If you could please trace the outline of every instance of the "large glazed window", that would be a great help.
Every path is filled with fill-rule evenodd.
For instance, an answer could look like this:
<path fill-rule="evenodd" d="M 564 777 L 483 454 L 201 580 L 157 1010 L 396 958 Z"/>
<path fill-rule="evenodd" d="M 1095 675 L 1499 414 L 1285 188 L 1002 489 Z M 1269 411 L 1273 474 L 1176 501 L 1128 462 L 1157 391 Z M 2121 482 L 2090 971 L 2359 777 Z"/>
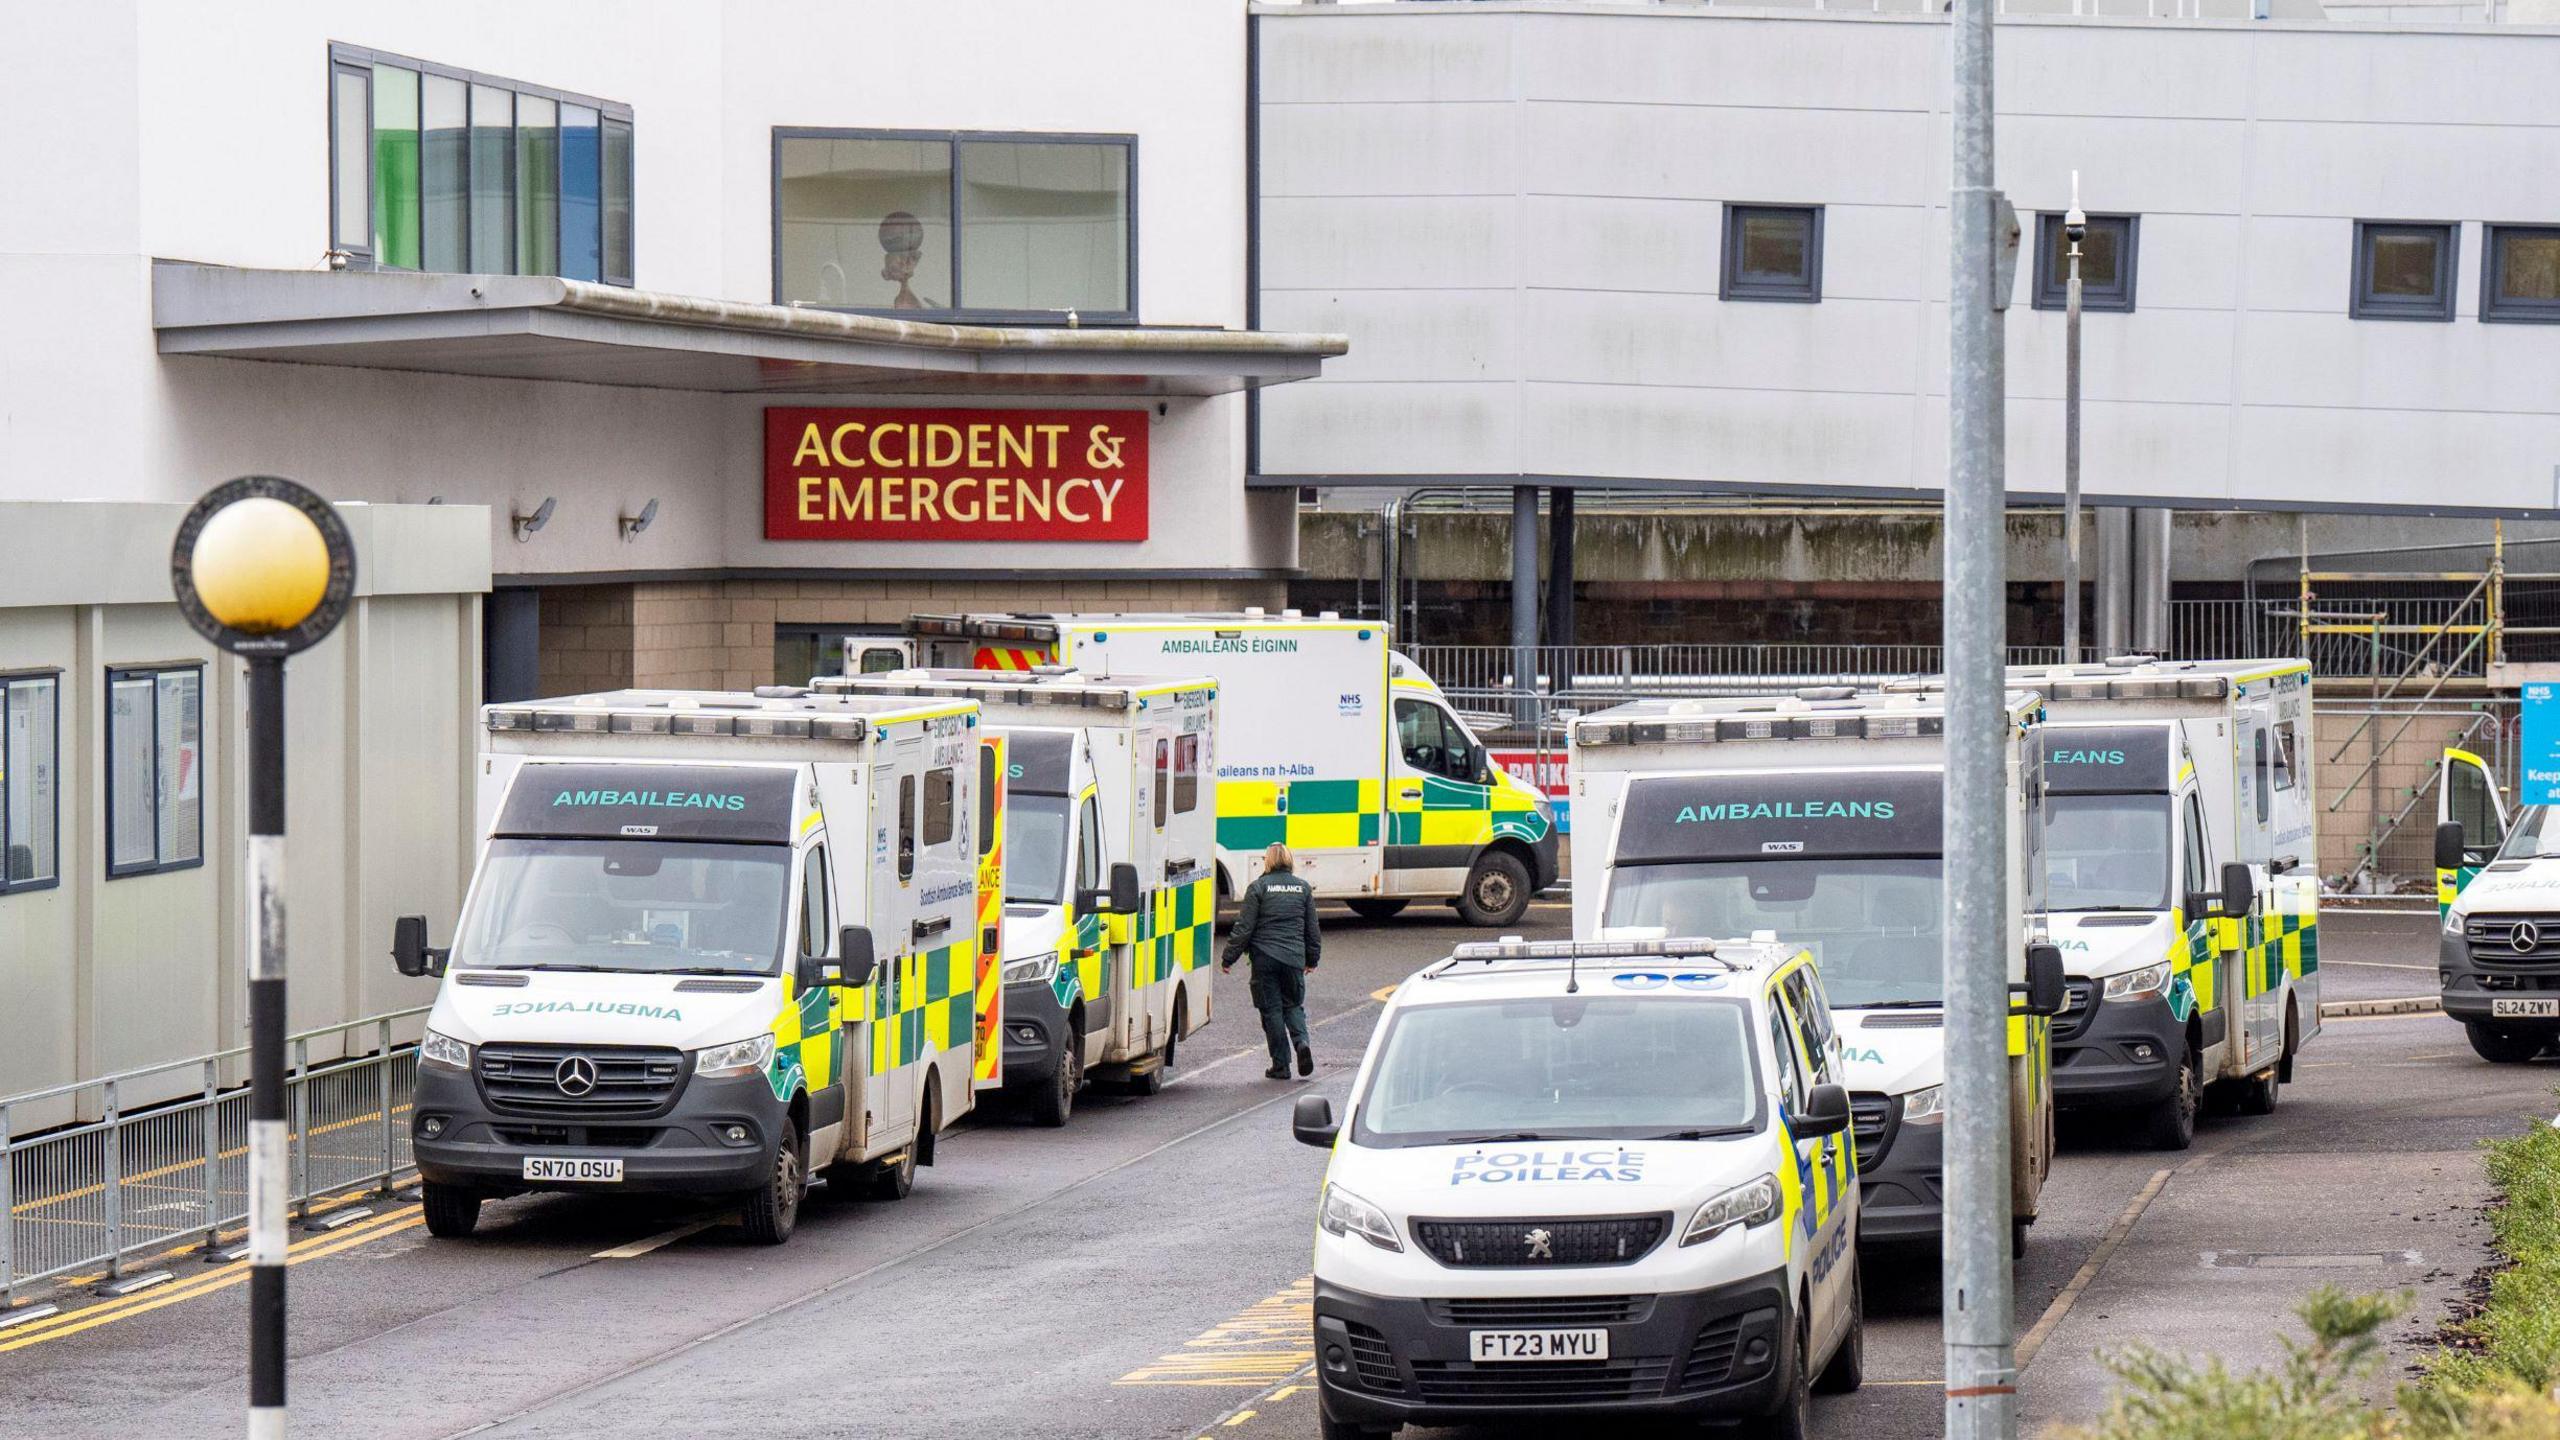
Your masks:
<path fill-rule="evenodd" d="M 633 283 L 633 116 L 629 106 L 349 46 L 333 46 L 330 84 L 331 244 L 353 262 L 386 269 L 546 275 L 624 285 Z"/>
<path fill-rule="evenodd" d="M 778 130 L 774 143 L 775 301 L 882 313 L 1060 322 L 1072 311 L 1084 322 L 1135 320 L 1135 139 L 1116 136 L 997 136 L 952 132 Z"/>
<path fill-rule="evenodd" d="M 188 666 L 158 669 L 113 669 L 108 672 L 107 769 L 108 876 L 115 879 L 202 864 L 203 745 L 202 740 L 202 667 Z"/>
<path fill-rule="evenodd" d="M 670 974 L 773 974 L 780 964 L 792 855 L 787 846 L 630 840 L 500 838 L 490 841 L 457 935 L 451 963 L 458 967 Z"/>
<path fill-rule="evenodd" d="M 0 894 L 51 887 L 59 881 L 58 838 L 59 673 L 0 675 Z"/>

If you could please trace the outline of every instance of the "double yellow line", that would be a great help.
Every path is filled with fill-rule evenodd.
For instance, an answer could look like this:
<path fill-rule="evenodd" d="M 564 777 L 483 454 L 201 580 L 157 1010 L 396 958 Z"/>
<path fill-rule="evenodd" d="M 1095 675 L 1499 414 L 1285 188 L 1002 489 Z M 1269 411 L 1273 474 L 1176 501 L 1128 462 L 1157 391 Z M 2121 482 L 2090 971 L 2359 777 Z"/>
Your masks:
<path fill-rule="evenodd" d="M 0 1354 L 34 1346 L 246 1283 L 252 1269 L 245 1261 L 98 1305 L 88 1306 L 0 1333 Z M 423 1211 L 406 1205 L 391 1212 L 300 1241 L 288 1248 L 288 1266 L 333 1254 L 423 1225 Z"/>

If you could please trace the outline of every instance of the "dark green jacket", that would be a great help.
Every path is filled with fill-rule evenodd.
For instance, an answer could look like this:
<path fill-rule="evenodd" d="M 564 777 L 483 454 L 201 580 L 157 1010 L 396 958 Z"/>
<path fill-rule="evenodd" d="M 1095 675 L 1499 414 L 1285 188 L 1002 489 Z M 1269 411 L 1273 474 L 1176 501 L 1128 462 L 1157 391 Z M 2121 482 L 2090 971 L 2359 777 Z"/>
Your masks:
<path fill-rule="evenodd" d="M 1239 916 L 1229 932 L 1221 962 L 1228 964 L 1249 953 L 1256 963 L 1311 969 L 1320 962 L 1321 939 L 1312 887 L 1289 871 L 1272 871 L 1257 878 L 1243 895 Z"/>

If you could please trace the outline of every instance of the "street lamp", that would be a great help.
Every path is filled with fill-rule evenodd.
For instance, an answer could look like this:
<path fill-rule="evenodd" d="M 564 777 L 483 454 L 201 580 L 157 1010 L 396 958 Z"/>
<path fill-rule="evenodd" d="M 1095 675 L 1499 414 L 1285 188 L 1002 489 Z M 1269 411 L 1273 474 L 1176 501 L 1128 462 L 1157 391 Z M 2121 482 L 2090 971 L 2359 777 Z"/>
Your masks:
<path fill-rule="evenodd" d="M 2080 555 L 2081 547 L 2080 460 L 2081 328 L 2082 304 L 2081 249 L 2088 219 L 2080 208 L 2078 171 L 2072 171 L 2072 199 L 2063 224 L 2067 244 L 2065 422 L 2064 488 L 2065 492 L 2063 630 L 2064 662 L 2077 663 L 2081 657 L 2081 620 Z"/>
<path fill-rule="evenodd" d="M 282 849 L 284 829 L 284 659 L 326 638 L 344 615 L 354 585 L 354 549 L 343 523 L 329 503 L 305 487 L 277 477 L 251 476 L 231 480 L 206 495 L 183 518 L 173 546 L 170 571 L 176 600 L 191 625 L 216 646 L 247 661 L 249 795 L 247 964 L 251 1043 L 248 1177 L 251 1323 L 248 1433 L 252 1440 L 278 1440 L 285 1434 L 285 1286 L 288 1149 L 285 1086 L 286 997 Z"/>

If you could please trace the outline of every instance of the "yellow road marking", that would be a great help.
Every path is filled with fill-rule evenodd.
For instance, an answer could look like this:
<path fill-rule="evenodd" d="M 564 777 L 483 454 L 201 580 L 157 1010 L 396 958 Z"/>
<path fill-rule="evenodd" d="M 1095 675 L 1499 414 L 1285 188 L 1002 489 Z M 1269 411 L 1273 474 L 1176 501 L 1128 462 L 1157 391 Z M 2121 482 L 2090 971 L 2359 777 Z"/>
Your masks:
<path fill-rule="evenodd" d="M 29 1326 L 0 1343 L 0 1354 L 50 1341 L 243 1283 L 248 1279 L 253 1268 L 244 1263 L 194 1279 L 140 1293 L 126 1300 L 85 1307 Z M 423 1211 L 392 1211 L 390 1215 L 296 1244 L 289 1250 L 287 1264 L 292 1265 L 339 1252 L 424 1223 Z"/>
<path fill-rule="evenodd" d="M 1224 1423 L 1229 1427 L 1241 1425 L 1252 1419 L 1257 1412 L 1250 1409 L 1239 1412 Z"/>
<path fill-rule="evenodd" d="M 1309 1275 L 1186 1343 L 1181 1351 L 1166 1354 L 1115 1381 L 1116 1385 L 1265 1386 L 1290 1377 L 1312 1361 L 1312 1279 Z"/>
<path fill-rule="evenodd" d="M 621 1260 L 638 1258 L 663 1247 L 720 1225 L 730 1223 L 730 1217 L 724 1216 L 683 1225 L 662 1233 L 595 1253 L 591 1258 Z"/>
<path fill-rule="evenodd" d="M 1390 984 L 1372 992 L 1370 998 L 1374 1001 L 1383 1003 L 1390 999 L 1399 986 L 1401 982 L 1397 984 Z"/>

